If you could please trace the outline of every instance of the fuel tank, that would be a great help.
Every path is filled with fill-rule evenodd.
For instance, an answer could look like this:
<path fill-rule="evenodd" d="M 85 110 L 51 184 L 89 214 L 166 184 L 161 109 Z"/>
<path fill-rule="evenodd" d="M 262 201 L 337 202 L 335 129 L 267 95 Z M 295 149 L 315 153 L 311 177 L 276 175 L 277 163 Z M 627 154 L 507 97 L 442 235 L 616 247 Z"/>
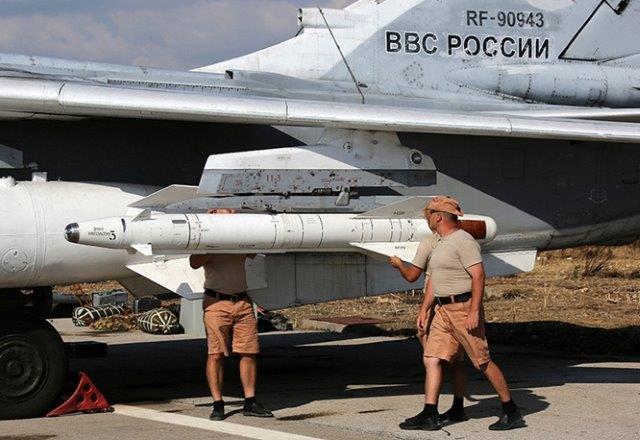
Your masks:
<path fill-rule="evenodd" d="M 75 246 L 66 241 L 62 232 L 67 224 L 80 218 L 88 220 L 108 216 L 130 215 L 140 211 L 128 207 L 129 204 L 155 191 L 154 187 L 138 185 L 98 183 L 48 182 L 15 182 L 10 178 L 2 178 L 0 182 L 0 288 L 21 288 L 115 279 L 133 275 L 125 265 L 140 257 L 123 250 L 117 250 Z"/>

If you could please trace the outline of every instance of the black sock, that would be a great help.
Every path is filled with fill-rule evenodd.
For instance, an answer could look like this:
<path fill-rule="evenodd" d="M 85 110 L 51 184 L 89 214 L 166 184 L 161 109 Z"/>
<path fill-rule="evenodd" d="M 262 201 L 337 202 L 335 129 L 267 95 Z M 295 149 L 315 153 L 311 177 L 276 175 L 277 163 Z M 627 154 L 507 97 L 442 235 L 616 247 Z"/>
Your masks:
<path fill-rule="evenodd" d="M 213 401 L 213 407 L 214 411 L 224 411 L 224 402 L 223 400 Z"/>
<path fill-rule="evenodd" d="M 427 417 L 434 417 L 438 416 L 437 405 L 429 404 L 425 404 L 423 411 L 423 414 Z"/>
<path fill-rule="evenodd" d="M 461 410 L 464 408 L 463 401 L 463 397 L 459 396 L 454 396 L 453 403 L 451 409 L 457 410 Z"/>
<path fill-rule="evenodd" d="M 247 407 L 257 402 L 256 397 L 248 397 L 250 398 L 245 398 L 244 402 L 244 406 Z"/>
<path fill-rule="evenodd" d="M 502 408 L 504 413 L 508 415 L 512 415 L 518 409 L 517 405 L 513 402 L 513 398 L 507 402 L 502 402 Z"/>

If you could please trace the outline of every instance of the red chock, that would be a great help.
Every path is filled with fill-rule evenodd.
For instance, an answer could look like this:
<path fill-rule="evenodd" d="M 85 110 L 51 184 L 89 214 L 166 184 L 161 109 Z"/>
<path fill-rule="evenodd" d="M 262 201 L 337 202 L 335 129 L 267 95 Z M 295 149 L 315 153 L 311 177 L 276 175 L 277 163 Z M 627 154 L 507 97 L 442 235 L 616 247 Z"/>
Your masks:
<path fill-rule="evenodd" d="M 45 417 L 56 417 L 73 413 L 80 413 L 112 412 L 113 408 L 109 404 L 104 396 L 90 379 L 86 373 L 80 371 L 79 376 L 79 382 L 73 394 L 62 404 L 55 409 L 49 412 Z"/>

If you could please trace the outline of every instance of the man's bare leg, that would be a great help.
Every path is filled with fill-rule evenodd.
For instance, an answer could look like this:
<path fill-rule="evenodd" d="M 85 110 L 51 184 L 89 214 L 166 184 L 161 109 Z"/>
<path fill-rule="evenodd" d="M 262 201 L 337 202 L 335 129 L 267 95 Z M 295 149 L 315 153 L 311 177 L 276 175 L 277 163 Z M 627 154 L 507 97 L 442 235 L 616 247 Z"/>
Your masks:
<path fill-rule="evenodd" d="M 454 397 L 464 397 L 465 393 L 467 378 L 464 365 L 464 362 L 458 361 L 454 361 L 449 364 L 449 369 L 451 377 L 451 381 L 453 392 Z"/>
<path fill-rule="evenodd" d="M 209 354 L 206 363 L 206 375 L 210 390 L 214 401 L 213 406 L 213 410 L 210 416 L 211 421 L 212 420 L 220 421 L 225 419 L 224 403 L 222 399 L 222 391 L 224 375 L 224 359 L 225 357 L 223 353 L 218 353 L 216 354 Z"/>
<path fill-rule="evenodd" d="M 442 362 L 439 358 L 427 357 L 424 360 L 426 368 L 425 395 L 425 404 L 430 405 L 437 405 L 443 380 L 442 371 Z"/>
<path fill-rule="evenodd" d="M 239 366 L 240 372 L 240 376 L 243 387 L 245 398 L 250 398 L 255 397 L 255 392 L 257 372 L 257 366 L 256 355 L 252 354 L 241 354 Z"/>
<path fill-rule="evenodd" d="M 439 418 L 437 404 L 442 383 L 442 367 L 440 359 L 429 357 L 423 357 L 423 361 L 426 369 L 425 388 L 425 403 L 424 408 L 420 413 L 413 417 L 407 419 L 398 426 L 402 429 L 409 430 L 427 430 L 431 431 L 441 429 L 442 423 Z"/>
<path fill-rule="evenodd" d="M 439 416 L 442 422 L 458 422 L 466 420 L 466 417 L 464 409 L 464 399 L 466 383 L 466 373 L 463 361 L 455 360 L 449 364 L 450 381 L 451 381 L 453 392 L 453 401 L 451 407 Z"/>
<path fill-rule="evenodd" d="M 510 402 L 511 396 L 505 377 L 500 369 L 493 361 L 490 361 L 486 364 L 481 366 L 480 369 L 485 375 L 498 395 L 502 403 Z"/>
<path fill-rule="evenodd" d="M 467 378 L 463 362 L 454 360 L 449 366 L 450 378 L 452 386 L 454 398 L 453 403 L 451 408 L 443 414 L 443 420 L 448 421 L 461 421 L 465 419 L 463 402 Z M 442 362 L 439 362 L 440 366 L 440 387 L 436 388 L 436 382 L 434 382 L 432 390 L 430 392 L 429 381 L 429 372 L 428 359 L 435 359 L 424 357 L 423 360 L 425 367 L 425 403 L 430 405 L 433 400 L 430 395 L 439 395 L 442 382 Z M 436 398 L 433 404 L 437 404 L 437 398 Z M 433 369 L 437 369 L 434 362 Z M 433 380 L 437 380 L 436 376 Z"/>
<path fill-rule="evenodd" d="M 485 375 L 500 398 L 502 406 L 503 414 L 498 421 L 489 426 L 489 430 L 507 430 L 526 426 L 519 409 L 513 401 L 505 378 L 501 370 L 493 361 L 492 361 L 478 367 Z"/>
<path fill-rule="evenodd" d="M 265 417 L 273 417 L 272 412 L 263 407 L 256 399 L 255 394 L 256 389 L 257 367 L 256 354 L 240 354 L 240 375 L 245 397 L 243 412 L 244 416 Z"/>
<path fill-rule="evenodd" d="M 224 354 L 219 353 L 217 354 L 209 354 L 206 363 L 206 375 L 210 390 L 213 397 L 214 401 L 222 401 L 222 390 L 224 375 Z"/>

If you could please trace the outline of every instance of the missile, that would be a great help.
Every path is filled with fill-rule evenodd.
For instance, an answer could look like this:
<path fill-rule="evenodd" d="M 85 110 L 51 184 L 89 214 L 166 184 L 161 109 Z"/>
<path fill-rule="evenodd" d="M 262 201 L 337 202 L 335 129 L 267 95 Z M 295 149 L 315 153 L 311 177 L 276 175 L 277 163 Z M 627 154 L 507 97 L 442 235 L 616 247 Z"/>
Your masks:
<path fill-rule="evenodd" d="M 385 217 L 385 211 L 374 210 L 361 215 L 315 213 L 293 214 L 196 214 L 192 213 L 178 214 L 144 212 L 136 217 L 130 216 L 115 217 L 70 224 L 65 228 L 65 237 L 69 242 L 112 249 L 133 249 L 147 256 L 155 255 L 221 253 L 346 252 L 361 251 L 387 255 L 407 254 L 406 259 L 411 259 L 419 241 L 431 233 L 424 218 L 400 218 L 407 214 L 397 210 L 387 209 L 392 215 Z M 460 224 L 482 243 L 490 241 L 495 237 L 497 226 L 491 218 L 482 216 L 464 216 Z"/>
<path fill-rule="evenodd" d="M 640 99 L 635 89 L 637 85 L 633 68 L 627 67 L 609 66 L 605 64 L 594 65 L 590 63 L 560 65 L 559 64 L 539 64 L 506 65 L 467 67 L 447 72 L 447 79 L 456 85 L 482 91 L 487 93 L 541 103 L 591 107 L 638 107 Z M 532 46 L 526 46 L 530 50 Z"/>

